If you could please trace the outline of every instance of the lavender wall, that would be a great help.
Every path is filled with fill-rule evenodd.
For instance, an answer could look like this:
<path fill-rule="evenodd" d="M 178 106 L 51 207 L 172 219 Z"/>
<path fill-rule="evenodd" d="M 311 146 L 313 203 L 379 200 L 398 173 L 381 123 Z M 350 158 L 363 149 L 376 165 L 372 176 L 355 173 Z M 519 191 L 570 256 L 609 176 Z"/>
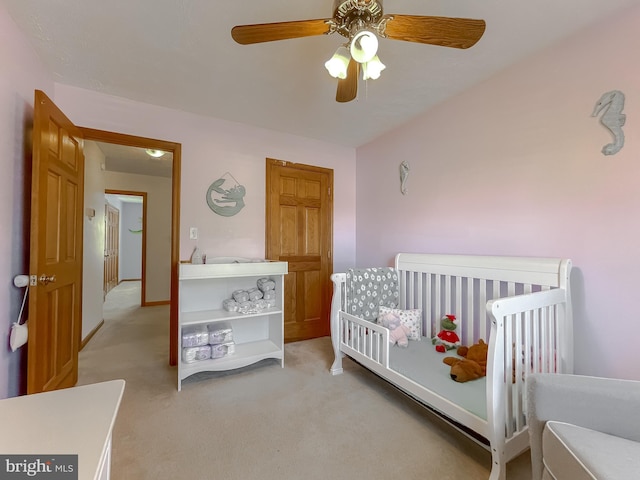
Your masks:
<path fill-rule="evenodd" d="M 633 313 L 637 304 L 635 289 L 640 268 L 640 187 L 640 64 L 635 47 L 640 43 L 640 7 L 635 7 L 622 15 L 611 18 L 505 71 L 473 89 L 433 109 L 400 128 L 357 150 L 357 265 L 388 265 L 398 251 L 567 257 L 574 261 L 573 289 L 577 373 L 640 379 L 639 325 Z M 626 146 L 615 156 L 603 156 L 601 148 L 612 140 L 609 132 L 590 114 L 601 94 L 614 88 L 626 93 Z M 400 160 L 411 162 L 408 196 L 400 195 L 398 169 Z"/>
<path fill-rule="evenodd" d="M 33 123 L 33 101 L 35 89 L 40 89 L 52 96 L 53 79 L 17 28 L 4 8 L 0 4 L 0 133 L 0 170 L 0 223 L 3 227 L 0 237 L 0 325 L 0 399 L 17 395 L 25 392 L 26 348 L 22 348 L 13 354 L 9 348 L 9 336 L 11 324 L 17 319 L 24 290 L 14 287 L 12 282 L 14 275 L 28 273 L 28 255 L 29 223 L 28 210 L 30 194 L 31 131 Z"/>
<path fill-rule="evenodd" d="M 189 239 L 189 227 L 199 228 L 198 246 L 208 255 L 229 256 L 264 257 L 265 205 L 265 161 L 266 157 L 334 169 L 334 202 L 339 208 L 334 209 L 334 269 L 342 270 L 355 262 L 355 192 L 353 188 L 355 180 L 355 149 L 343 147 L 295 136 L 159 107 L 56 83 L 55 102 L 77 125 L 182 143 L 180 254 L 181 260 L 188 260 L 197 242 Z M 206 202 L 206 192 L 211 183 L 225 174 L 229 171 L 246 189 L 245 208 L 234 217 L 221 217 L 210 210 Z"/>

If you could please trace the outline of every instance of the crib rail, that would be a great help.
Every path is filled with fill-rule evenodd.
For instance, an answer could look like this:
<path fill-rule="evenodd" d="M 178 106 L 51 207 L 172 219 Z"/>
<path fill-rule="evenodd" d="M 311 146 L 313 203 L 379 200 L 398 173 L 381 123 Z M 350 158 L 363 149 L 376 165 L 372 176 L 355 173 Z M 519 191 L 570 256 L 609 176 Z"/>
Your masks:
<path fill-rule="evenodd" d="M 568 292 L 563 289 L 554 289 L 492 300 L 488 303 L 486 308 L 492 320 L 487 369 L 487 389 L 488 421 L 493 430 L 491 446 L 494 455 L 504 456 L 505 440 L 526 429 L 526 395 L 525 380 L 527 375 L 533 372 L 552 373 L 573 373 L 573 348 L 571 322 L 568 316 Z"/>
<path fill-rule="evenodd" d="M 382 326 L 359 318 L 344 312 L 340 312 L 340 335 L 342 350 L 350 355 L 358 354 L 380 365 L 386 369 L 389 365 L 389 330 Z"/>
<path fill-rule="evenodd" d="M 489 300 L 506 296 L 532 292 L 536 289 L 542 289 L 531 284 L 519 284 L 490 279 L 400 270 L 399 275 L 401 296 L 399 302 L 402 309 L 422 309 L 422 335 L 430 339 L 441 330 L 440 320 L 444 315 L 453 314 L 460 320 L 456 332 L 464 345 L 471 345 L 481 339 L 488 341 L 491 325 L 491 320 L 485 307 Z"/>
<path fill-rule="evenodd" d="M 401 295 L 399 300 L 401 308 L 422 309 L 422 335 L 430 339 L 441 329 L 440 320 L 444 315 L 453 314 L 459 319 L 457 333 L 463 345 L 471 345 L 481 339 L 487 341 L 491 330 L 491 318 L 486 308 L 487 302 L 495 299 L 559 288 L 567 290 L 568 276 L 571 266 L 570 260 L 539 258 L 481 257 L 458 255 L 449 256 L 437 255 L 399 254 L 396 258 L 396 267 L 398 271 Z"/>
<path fill-rule="evenodd" d="M 342 373 L 341 351 L 353 356 L 362 356 L 388 369 L 389 355 L 389 331 L 385 327 L 346 313 L 347 308 L 346 273 L 337 273 L 330 276 L 334 284 L 334 289 L 331 308 L 331 334 L 333 346 L 336 356 L 330 372 L 335 375 Z"/>
<path fill-rule="evenodd" d="M 341 339 L 340 330 L 341 332 L 339 313 L 346 311 L 346 273 L 335 273 L 331 275 L 334 286 L 331 306 L 330 321 L 331 336 L 333 349 L 335 354 L 335 358 L 330 370 L 333 375 L 337 375 L 343 372 L 342 364 Z"/>

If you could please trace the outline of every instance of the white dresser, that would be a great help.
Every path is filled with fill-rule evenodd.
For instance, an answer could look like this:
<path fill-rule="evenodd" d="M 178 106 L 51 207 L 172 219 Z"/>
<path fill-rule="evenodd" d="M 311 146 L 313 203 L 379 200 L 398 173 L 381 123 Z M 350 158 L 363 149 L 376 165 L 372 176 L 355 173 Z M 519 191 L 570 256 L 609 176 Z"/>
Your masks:
<path fill-rule="evenodd" d="M 105 382 L 43 393 L 28 395 L 0 400 L 0 453 L 4 455 L 16 454 L 52 456 L 65 454 L 78 455 L 78 480 L 105 480 L 110 478 L 111 450 L 112 431 L 119 408 L 125 385 L 125 380 L 114 380 Z M 0 464 L 0 479 L 3 472 Z"/>

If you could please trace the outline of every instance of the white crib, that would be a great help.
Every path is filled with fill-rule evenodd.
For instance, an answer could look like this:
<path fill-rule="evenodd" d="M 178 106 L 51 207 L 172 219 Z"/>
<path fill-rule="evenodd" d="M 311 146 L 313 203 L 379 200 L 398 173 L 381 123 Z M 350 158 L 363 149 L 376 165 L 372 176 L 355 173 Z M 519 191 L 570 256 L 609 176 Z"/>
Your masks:
<path fill-rule="evenodd" d="M 531 372 L 573 373 L 573 344 L 571 300 L 569 286 L 571 261 L 567 259 L 457 255 L 411 254 L 403 253 L 396 256 L 395 265 L 399 278 L 399 307 L 405 309 L 422 309 L 422 341 L 410 341 L 407 350 L 388 344 L 389 331 L 381 325 L 347 314 L 350 300 L 346 285 L 346 273 L 333 274 L 334 290 L 331 314 L 331 331 L 335 357 L 331 370 L 334 375 L 342 373 L 342 360 L 344 353 L 401 389 L 451 422 L 453 426 L 490 449 L 492 456 L 491 480 L 505 479 L 506 463 L 528 449 L 529 441 L 526 421 L 525 376 Z M 489 348 L 486 378 L 460 384 L 448 378 L 449 367 L 441 362 L 443 357 L 453 354 L 436 353 L 430 340 L 440 329 L 440 318 L 447 314 L 455 314 L 458 320 L 457 332 L 463 345 L 471 345 L 481 339 L 488 339 Z"/>

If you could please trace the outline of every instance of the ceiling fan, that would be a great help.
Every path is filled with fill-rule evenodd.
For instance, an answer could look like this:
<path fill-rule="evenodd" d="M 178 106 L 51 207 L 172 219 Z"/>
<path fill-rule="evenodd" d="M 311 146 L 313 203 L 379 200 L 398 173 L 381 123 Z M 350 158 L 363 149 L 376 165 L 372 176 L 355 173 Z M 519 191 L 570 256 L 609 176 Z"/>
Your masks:
<path fill-rule="evenodd" d="M 385 67 L 377 56 L 378 37 L 456 48 L 465 49 L 475 45 L 484 33 L 486 25 L 484 20 L 430 16 L 383 14 L 382 0 L 334 0 L 334 12 L 332 18 L 233 26 L 231 33 L 234 40 L 242 45 L 328 34 L 337 33 L 347 38 L 348 42 L 339 48 L 331 59 L 325 65 L 330 74 L 338 79 L 336 99 L 339 102 L 348 102 L 356 98 L 359 73 L 362 69 L 364 79 L 376 79 Z"/>

